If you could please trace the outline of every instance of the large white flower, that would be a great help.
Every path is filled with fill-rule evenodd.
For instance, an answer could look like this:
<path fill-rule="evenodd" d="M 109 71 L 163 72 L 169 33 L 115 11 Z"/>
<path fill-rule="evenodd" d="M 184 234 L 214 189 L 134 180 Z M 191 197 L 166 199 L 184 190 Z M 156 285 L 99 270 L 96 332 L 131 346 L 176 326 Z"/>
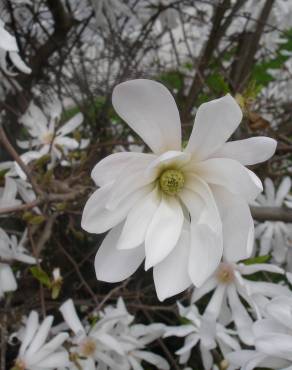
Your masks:
<path fill-rule="evenodd" d="M 289 235 L 292 230 L 292 225 L 279 221 L 275 222 L 271 221 L 266 221 L 263 223 L 256 224 L 255 233 L 256 237 L 259 239 L 260 245 L 260 255 L 265 255 L 272 252 L 273 257 L 276 262 L 281 264 L 285 262 L 288 248 L 291 244 L 288 239 Z M 265 187 L 265 194 L 260 194 L 256 200 L 255 204 L 260 206 L 269 207 L 282 207 L 287 202 L 288 207 L 290 202 L 286 200 L 291 187 L 291 179 L 288 177 L 284 177 L 276 192 L 274 184 L 270 178 L 265 179 L 264 183 Z"/>
<path fill-rule="evenodd" d="M 68 333 L 59 333 L 58 335 L 46 342 L 47 338 L 48 338 L 53 321 L 53 317 L 51 316 L 46 317 L 44 321 L 39 325 L 39 318 L 37 312 L 32 311 L 28 318 L 24 329 L 19 332 L 17 336 L 18 336 L 22 343 L 16 360 L 14 370 L 37 370 L 44 369 L 48 370 L 69 365 L 69 360 L 67 351 L 61 346 L 68 337 Z"/>
<path fill-rule="evenodd" d="M 287 297 L 277 297 L 266 305 L 267 318 L 255 322 L 253 326 L 253 330 L 255 346 L 254 350 L 242 350 L 227 354 L 227 359 L 230 364 L 229 369 L 239 369 L 237 368 L 253 370 L 255 367 L 288 370 L 292 370 L 292 299 Z"/>
<path fill-rule="evenodd" d="M 199 286 L 214 272 L 221 260 L 223 249 L 223 237 L 233 230 L 236 240 L 231 258 L 246 258 L 252 250 L 254 225 L 247 203 L 254 200 L 262 189 L 261 181 L 244 166 L 260 162 L 269 158 L 275 151 L 276 143 L 272 138 L 260 137 L 225 143 L 241 122 L 242 113 L 236 101 L 229 95 L 202 105 L 198 109 L 192 133 L 187 146 L 182 151 L 181 142 L 181 125 L 178 109 L 170 92 L 162 85 L 155 81 L 139 79 L 122 83 L 115 88 L 113 94 L 113 104 L 116 111 L 145 142 L 154 153 L 149 154 L 126 152 L 113 154 L 99 162 L 92 171 L 92 178 L 100 188 L 93 193 L 85 207 L 82 219 L 82 227 L 89 232 L 102 233 L 113 228 L 106 237 L 96 255 L 95 266 L 98 280 L 113 282 L 121 281 L 131 275 L 145 259 L 145 270 L 154 267 L 154 281 L 159 299 L 163 299 L 184 290 L 192 283 Z"/>

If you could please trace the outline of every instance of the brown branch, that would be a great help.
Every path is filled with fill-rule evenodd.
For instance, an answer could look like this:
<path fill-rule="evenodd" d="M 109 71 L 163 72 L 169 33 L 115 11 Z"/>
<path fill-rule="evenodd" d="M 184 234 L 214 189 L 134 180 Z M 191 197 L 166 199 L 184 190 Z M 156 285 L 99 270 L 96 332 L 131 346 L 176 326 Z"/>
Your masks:
<path fill-rule="evenodd" d="M 258 221 L 274 221 L 291 222 L 292 224 L 292 209 L 280 207 L 251 207 L 251 212 L 254 219 Z"/>

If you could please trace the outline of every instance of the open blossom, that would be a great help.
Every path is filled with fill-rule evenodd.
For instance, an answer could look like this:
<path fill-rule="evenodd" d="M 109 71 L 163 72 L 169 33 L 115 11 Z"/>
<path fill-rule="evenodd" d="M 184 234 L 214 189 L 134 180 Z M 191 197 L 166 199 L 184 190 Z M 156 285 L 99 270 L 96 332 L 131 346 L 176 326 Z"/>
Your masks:
<path fill-rule="evenodd" d="M 265 221 L 265 222 L 257 224 L 255 231 L 255 236 L 259 239 L 260 247 L 260 255 L 265 255 L 271 253 L 275 261 L 280 264 L 284 263 L 287 255 L 287 251 L 292 242 L 288 240 L 288 238 L 292 231 L 292 224 L 287 224 L 281 221 Z M 291 179 L 288 177 L 284 177 L 277 190 L 275 188 L 274 184 L 270 178 L 265 179 L 264 183 L 265 187 L 265 194 L 260 194 L 256 200 L 255 204 L 264 207 L 282 207 L 286 202 L 289 207 L 289 200 L 287 200 L 287 196 L 289 193 L 291 186 Z"/>
<path fill-rule="evenodd" d="M 195 289 L 193 294 L 192 301 L 196 302 L 203 296 L 214 290 L 213 294 L 204 312 L 215 319 L 222 317 L 226 322 L 234 321 L 238 335 L 243 342 L 250 345 L 254 343 L 251 328 L 253 324 L 253 320 L 249 312 L 251 309 L 256 317 L 261 318 L 262 316 L 263 305 L 268 299 L 281 295 L 291 296 L 290 288 L 275 283 L 248 279 L 249 276 L 260 272 L 269 272 L 283 274 L 283 270 L 277 266 L 270 264 L 256 264 L 246 265 L 242 263 L 229 262 L 225 259 L 220 264 L 212 277 L 211 277 L 199 288 Z M 248 309 L 241 301 L 241 298 L 248 305 Z"/>
<path fill-rule="evenodd" d="M 60 310 L 66 322 L 75 335 L 72 338 L 71 358 L 75 358 L 75 363 L 83 368 L 89 370 L 98 368 L 105 369 L 118 369 L 122 370 L 141 369 L 140 362 L 145 361 L 155 366 L 160 369 L 168 370 L 169 366 L 166 360 L 160 356 L 144 349 L 146 345 L 161 336 L 164 330 L 164 325 L 160 324 L 152 324 L 147 326 L 140 324 L 133 324 L 134 317 L 128 313 L 121 297 L 117 303 L 117 307 L 109 306 L 102 312 L 98 312 L 99 319 L 93 326 L 87 323 L 83 324 L 80 320 L 77 314 L 72 300 L 68 300 L 61 306 Z"/>
<path fill-rule="evenodd" d="M 18 145 L 23 149 L 34 149 L 22 155 L 22 159 L 27 163 L 30 161 L 50 153 L 52 158 L 51 161 L 54 165 L 57 159 L 62 159 L 64 153 L 65 157 L 68 153 L 68 152 L 76 149 L 80 146 L 79 142 L 75 139 L 67 136 L 82 124 L 83 120 L 83 115 L 79 112 L 61 127 L 56 127 L 56 123 L 59 121 L 61 114 L 61 105 L 57 102 L 47 107 L 48 113 L 47 115 L 43 112 L 33 103 L 31 103 L 26 113 L 19 120 L 27 129 L 31 139 L 26 141 L 18 141 Z M 88 143 L 86 142 L 82 142 L 81 145 Z"/>
<path fill-rule="evenodd" d="M 171 327 L 166 327 L 166 332 L 164 337 L 175 336 L 182 337 L 186 337 L 184 345 L 181 349 L 177 350 L 176 354 L 180 356 L 179 362 L 183 364 L 187 363 L 191 355 L 192 349 L 198 344 L 199 344 L 202 361 L 205 370 L 212 370 L 214 363 L 211 350 L 216 348 L 218 345 L 223 355 L 224 355 L 233 350 L 239 350 L 240 347 L 236 339 L 234 339 L 235 332 L 227 329 L 222 325 L 206 315 L 201 315 L 195 305 L 185 307 L 178 304 L 180 316 L 188 320 L 188 323 L 183 325 Z"/>
<path fill-rule="evenodd" d="M 92 171 L 92 178 L 100 188 L 92 194 L 85 206 L 82 219 L 82 227 L 89 232 L 100 233 L 112 229 L 107 235 L 97 253 L 95 261 L 96 278 L 103 281 L 116 282 L 127 278 L 138 268 L 145 258 L 145 269 L 153 268 L 155 286 L 159 299 L 164 299 L 182 291 L 191 285 L 200 286 L 215 270 L 220 262 L 223 251 L 223 239 L 233 229 L 236 240 L 230 258 L 236 260 L 248 257 L 252 251 L 254 227 L 248 204 L 255 199 L 262 189 L 261 182 L 254 173 L 243 166 L 267 160 L 275 151 L 276 143 L 272 138 L 260 137 L 225 143 L 238 126 L 242 118 L 242 112 L 235 100 L 229 95 L 201 105 L 197 112 L 192 133 L 185 149 L 181 148 L 181 125 L 178 109 L 170 92 L 158 82 L 140 79 L 122 83 L 115 88 L 113 94 L 113 104 L 116 111 L 145 142 L 153 152 L 149 154 L 126 152 L 112 154 L 98 163 Z"/>
<path fill-rule="evenodd" d="M 39 370 L 41 369 L 52 370 L 60 367 L 69 365 L 69 359 L 67 351 L 62 346 L 62 345 L 68 337 L 68 333 L 60 333 L 48 341 L 47 341 L 53 321 L 53 317 L 48 315 L 40 325 L 39 320 L 38 313 L 32 310 L 26 322 L 25 328 L 19 331 L 17 335 L 21 342 L 21 346 L 13 369 L 18 370 Z"/>
<path fill-rule="evenodd" d="M 229 366 L 228 369 L 247 369 L 252 370 L 255 368 L 266 368 L 287 370 L 291 370 L 292 366 L 292 299 L 287 297 L 278 296 L 266 305 L 267 318 L 256 321 L 253 326 L 254 344 L 254 349 L 236 351 L 228 354 L 226 357 L 229 362 Z"/>
<path fill-rule="evenodd" d="M 0 18 L 0 66 L 5 72 L 7 74 L 14 75 L 7 67 L 7 63 L 6 59 L 7 53 L 11 61 L 16 68 L 20 71 L 24 73 L 31 73 L 31 68 L 27 67 L 20 57 L 18 53 L 19 50 L 17 45 L 16 40 L 10 33 L 5 30 L 4 26 L 5 26 L 4 22 Z"/>

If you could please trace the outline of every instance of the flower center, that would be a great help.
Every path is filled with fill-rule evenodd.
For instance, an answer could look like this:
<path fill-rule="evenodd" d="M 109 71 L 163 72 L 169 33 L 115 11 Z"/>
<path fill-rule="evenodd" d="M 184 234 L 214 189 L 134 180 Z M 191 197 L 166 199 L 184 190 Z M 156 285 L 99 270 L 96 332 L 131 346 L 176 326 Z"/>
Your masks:
<path fill-rule="evenodd" d="M 95 341 L 89 338 L 86 338 L 81 344 L 80 348 L 81 352 L 84 356 L 88 357 L 93 355 L 96 349 L 96 345 Z"/>
<path fill-rule="evenodd" d="M 16 359 L 14 367 L 13 366 L 12 370 L 25 370 L 26 367 L 24 362 L 20 359 Z"/>
<path fill-rule="evenodd" d="M 226 263 L 221 263 L 218 268 L 216 276 L 218 281 L 223 284 L 229 284 L 233 282 L 234 278 L 234 272 L 232 266 Z"/>
<path fill-rule="evenodd" d="M 184 185 L 184 178 L 183 173 L 179 170 L 171 169 L 170 169 L 163 171 L 159 179 L 159 181 L 160 187 L 163 192 L 168 195 L 175 195 L 181 191 Z"/>
<path fill-rule="evenodd" d="M 42 136 L 42 140 L 44 144 L 51 144 L 51 143 L 54 138 L 54 134 L 50 132 L 47 133 Z"/>

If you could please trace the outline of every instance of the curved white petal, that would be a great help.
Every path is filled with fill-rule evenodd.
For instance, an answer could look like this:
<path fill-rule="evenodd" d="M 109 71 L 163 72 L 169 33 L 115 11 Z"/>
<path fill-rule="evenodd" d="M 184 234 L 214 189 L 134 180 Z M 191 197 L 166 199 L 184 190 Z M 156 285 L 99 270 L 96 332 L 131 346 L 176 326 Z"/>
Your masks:
<path fill-rule="evenodd" d="M 239 106 L 230 94 L 228 94 L 223 97 L 203 104 L 199 107 L 195 119 L 194 127 L 185 151 L 192 153 L 194 158 L 197 160 L 202 160 L 207 158 L 222 146 L 232 134 L 238 126 L 242 118 L 242 112 Z"/>
<path fill-rule="evenodd" d="M 35 311 L 31 311 L 27 320 L 24 334 L 22 339 L 22 343 L 19 352 L 19 354 L 21 357 L 24 353 L 26 349 L 31 342 L 33 338 L 34 337 L 39 325 L 39 317 L 37 312 Z"/>
<path fill-rule="evenodd" d="M 9 265 L 0 263 L 0 292 L 6 292 L 15 291 L 17 288 L 17 283 L 13 272 L 11 267 Z"/>
<path fill-rule="evenodd" d="M 48 356 L 41 361 L 36 364 L 34 368 L 37 369 L 55 369 L 56 367 L 61 368 L 68 366 L 72 363 L 69 359 L 68 352 L 64 350 L 63 351 L 55 353 L 53 353 Z"/>
<path fill-rule="evenodd" d="M 249 202 L 253 201 L 261 191 L 261 188 L 259 188 L 259 184 L 251 176 L 247 169 L 238 162 L 231 159 L 223 158 L 213 158 L 205 161 L 201 162 L 196 165 L 196 169 L 198 176 L 208 183 L 217 185 L 221 185 L 231 192 L 242 197 Z"/>
<path fill-rule="evenodd" d="M 218 284 L 218 282 L 216 278 L 215 277 L 211 277 L 200 287 L 199 288 L 195 288 L 193 293 L 192 295 L 191 302 L 194 303 L 207 294 L 211 291 L 215 289 Z"/>
<path fill-rule="evenodd" d="M 112 101 L 114 107 L 116 111 L 128 124 L 145 142 L 155 153 L 162 153 L 169 150 L 180 150 L 181 146 L 181 129 L 179 113 L 174 99 L 169 91 L 161 84 L 155 81 L 142 79 L 127 81 L 116 86 L 113 92 Z"/>
<path fill-rule="evenodd" d="M 88 232 L 97 234 L 102 233 L 106 231 L 120 223 L 124 219 L 125 219 L 129 211 L 134 205 L 137 201 L 148 194 L 152 189 L 148 187 L 142 188 L 128 195 L 119 205 L 115 210 L 111 211 L 106 208 L 106 203 L 110 193 L 111 189 L 111 185 L 107 185 L 97 190 L 91 195 L 86 204 L 83 211 L 81 223 L 82 228 Z"/>
<path fill-rule="evenodd" d="M 188 269 L 189 274 L 191 279 L 193 283 L 196 287 L 200 287 L 214 272 L 218 266 L 220 262 L 222 255 L 223 249 L 222 236 L 215 233 L 206 225 L 198 225 L 191 223 L 191 242 L 190 255 Z"/>
<path fill-rule="evenodd" d="M 246 344 L 250 345 L 254 344 L 254 336 L 252 330 L 253 320 L 252 320 L 243 304 L 241 302 L 237 292 L 233 284 L 228 287 L 227 291 L 228 301 L 231 309 L 232 315 L 233 320 L 236 326 L 240 339 Z"/>
<path fill-rule="evenodd" d="M 275 187 L 273 181 L 269 178 L 267 178 L 264 180 L 265 192 L 267 200 L 267 204 L 265 205 L 269 206 L 267 205 L 273 206 L 275 201 Z"/>
<path fill-rule="evenodd" d="M 229 158 L 235 160 L 239 162 L 243 165 L 252 165 L 263 162 L 267 160 L 272 157 L 275 152 L 277 143 L 274 139 L 267 137 L 254 137 L 250 138 L 241 140 L 228 142 L 224 144 L 221 148 L 212 154 L 212 158 Z"/>
<path fill-rule="evenodd" d="M 143 243 L 145 239 L 147 229 L 160 203 L 161 198 L 157 186 L 154 190 L 145 197 L 142 198 L 137 204 L 133 206 L 128 215 L 120 237 L 118 242 L 117 249 L 130 249 L 135 247 Z"/>
<path fill-rule="evenodd" d="M 63 317 L 67 324 L 74 333 L 76 334 L 80 333 L 85 332 L 84 328 L 78 316 L 73 302 L 72 299 L 69 299 L 61 305 L 59 309 L 62 314 Z"/>
<path fill-rule="evenodd" d="M 26 353 L 26 356 L 29 357 L 31 356 L 35 353 L 42 347 L 46 340 L 49 334 L 53 321 L 53 316 L 47 316 L 42 323 L 39 328 L 30 345 Z"/>
<path fill-rule="evenodd" d="M 281 182 L 277 191 L 275 199 L 275 206 L 279 206 L 278 207 L 282 206 L 283 202 L 285 198 L 288 194 L 290 190 L 291 186 L 291 178 L 287 176 Z"/>
<path fill-rule="evenodd" d="M 214 232 L 218 233 L 222 233 L 222 225 L 219 212 L 217 206 L 217 205 L 211 190 L 208 184 L 197 176 L 191 174 L 187 174 L 186 180 L 185 187 L 189 189 L 193 192 L 199 195 L 204 202 L 203 212 L 200 216 L 199 223 L 208 225 Z M 189 204 L 186 204 L 187 209 Z"/>
<path fill-rule="evenodd" d="M 84 118 L 82 113 L 78 113 L 74 116 L 61 127 L 57 130 L 57 135 L 65 136 L 66 135 L 72 132 L 78 127 L 82 124 Z"/>
<path fill-rule="evenodd" d="M 190 245 L 190 235 L 188 230 L 183 230 L 177 244 L 172 251 L 163 261 L 158 264 L 154 266 L 153 271 L 154 281 L 157 294 L 160 301 L 179 293 L 185 290 L 191 285 L 191 281 L 188 272 L 188 265 Z"/>
<path fill-rule="evenodd" d="M 178 200 L 173 196 L 162 195 L 162 198 L 160 204 L 155 213 L 146 233 L 145 244 L 145 252 L 146 256 L 145 265 L 146 270 L 162 261 L 173 249 L 177 243 L 181 233 L 184 219 L 182 208 Z"/>
<path fill-rule="evenodd" d="M 128 250 L 117 250 L 116 246 L 122 230 L 122 224 L 112 229 L 106 236 L 97 252 L 95 259 L 95 271 L 98 280 L 109 282 L 118 282 L 127 278 L 136 271 L 142 262 L 145 256 L 144 246 L 140 246 L 136 248 Z"/>
<path fill-rule="evenodd" d="M 231 262 L 235 262 L 250 257 L 254 244 L 254 222 L 247 202 L 231 193 L 220 186 L 212 186 L 213 193 L 221 215 L 223 230 L 224 249 L 223 254 L 224 260 Z"/>
<path fill-rule="evenodd" d="M 138 153 L 130 152 L 121 152 L 112 154 L 106 157 L 96 164 L 91 173 L 92 178 L 98 186 L 103 186 L 116 180 L 123 172 L 126 167 L 131 163 L 135 162 L 135 167 L 140 164 L 140 168 L 146 168 L 152 160 L 156 158 L 156 156 L 151 154 Z"/>
<path fill-rule="evenodd" d="M 58 145 L 64 147 L 64 149 L 66 149 L 73 150 L 78 148 L 79 146 L 79 145 L 78 141 L 72 138 L 68 137 L 64 137 L 58 136 L 60 137 L 56 137 L 56 138 L 54 141 L 54 145 Z"/>

